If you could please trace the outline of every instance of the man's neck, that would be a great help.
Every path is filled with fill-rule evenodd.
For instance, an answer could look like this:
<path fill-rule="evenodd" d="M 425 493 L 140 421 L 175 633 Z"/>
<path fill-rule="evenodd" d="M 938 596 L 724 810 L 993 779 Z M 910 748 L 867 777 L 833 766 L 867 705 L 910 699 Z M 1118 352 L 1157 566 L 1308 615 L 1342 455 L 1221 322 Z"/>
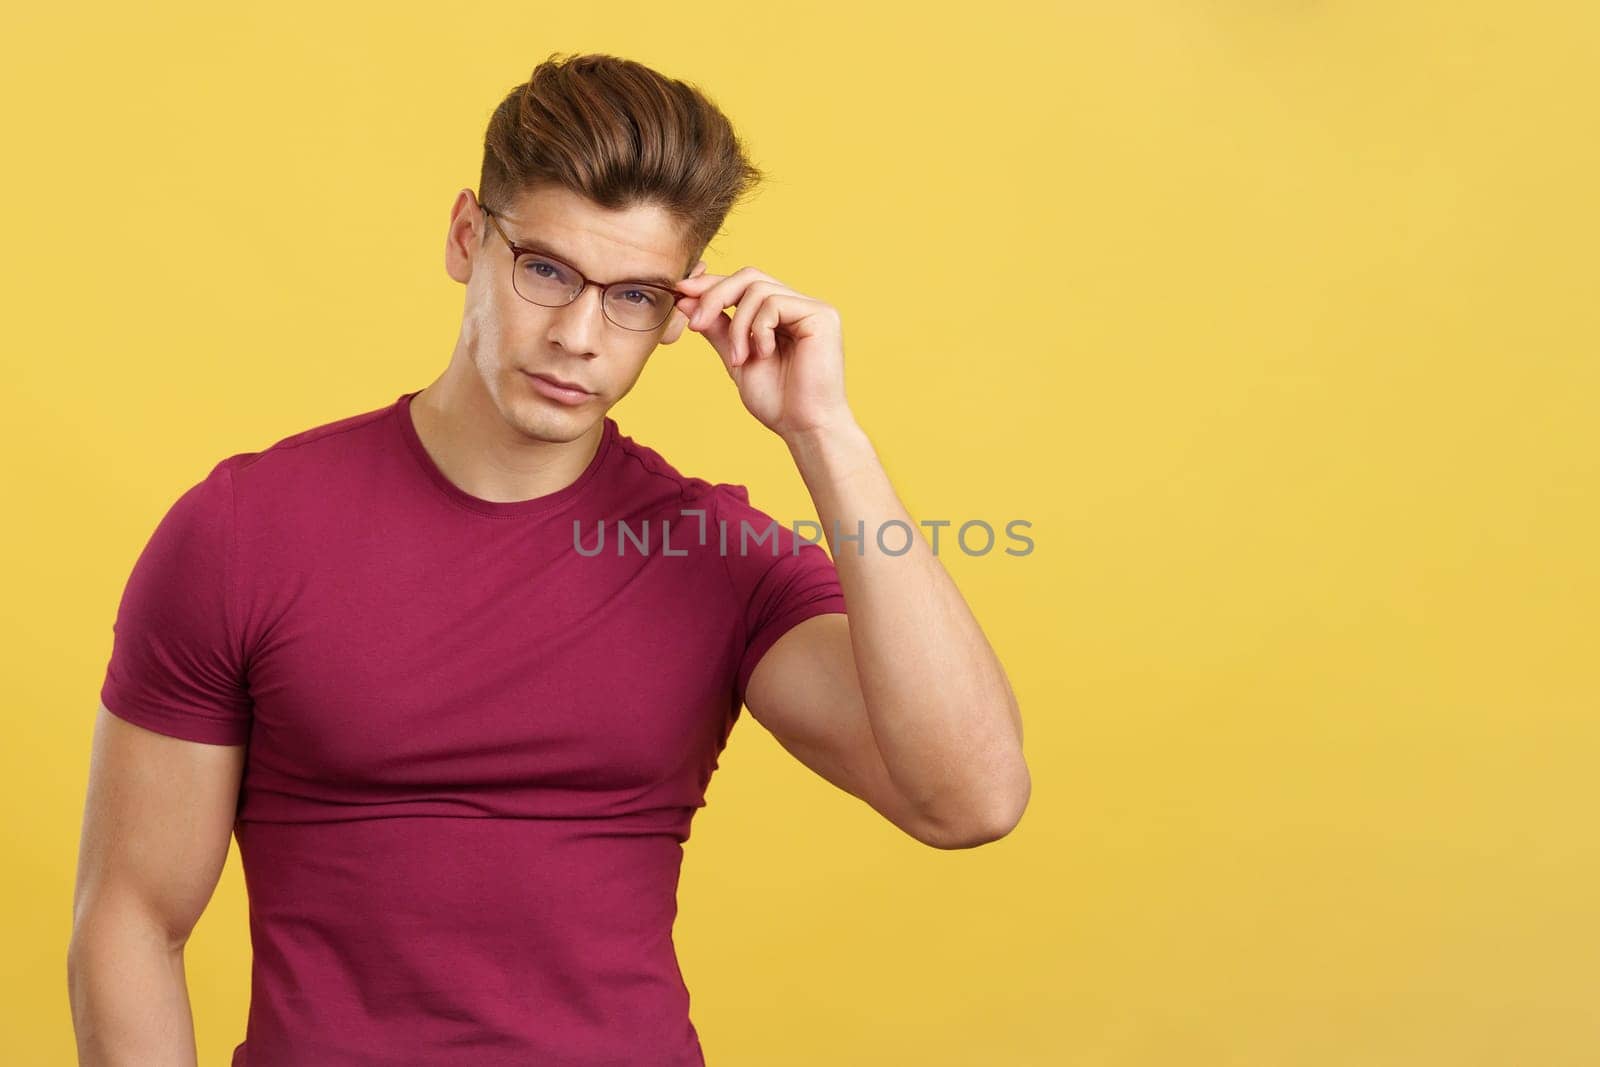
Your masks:
<path fill-rule="evenodd" d="M 545 441 L 530 436 L 508 424 L 482 388 L 453 387 L 446 376 L 442 376 L 410 399 L 410 415 L 418 437 L 438 468 L 454 485 L 471 495 L 490 502 L 521 502 L 552 494 L 572 484 L 589 466 L 603 437 L 603 419 L 582 436 L 571 441 Z"/>

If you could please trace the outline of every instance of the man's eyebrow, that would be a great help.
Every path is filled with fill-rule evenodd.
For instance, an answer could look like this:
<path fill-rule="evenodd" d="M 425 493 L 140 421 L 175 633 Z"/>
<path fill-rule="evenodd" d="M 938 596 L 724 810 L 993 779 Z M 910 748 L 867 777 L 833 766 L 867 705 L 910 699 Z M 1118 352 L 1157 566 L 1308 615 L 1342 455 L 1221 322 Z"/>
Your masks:
<path fill-rule="evenodd" d="M 541 253 L 558 259 L 565 263 L 572 264 L 572 259 L 568 255 L 536 239 L 512 236 L 512 242 L 521 248 Z M 617 280 L 611 284 L 627 282 L 650 284 L 671 290 L 675 290 L 678 279 L 659 275 L 636 275 Z"/>

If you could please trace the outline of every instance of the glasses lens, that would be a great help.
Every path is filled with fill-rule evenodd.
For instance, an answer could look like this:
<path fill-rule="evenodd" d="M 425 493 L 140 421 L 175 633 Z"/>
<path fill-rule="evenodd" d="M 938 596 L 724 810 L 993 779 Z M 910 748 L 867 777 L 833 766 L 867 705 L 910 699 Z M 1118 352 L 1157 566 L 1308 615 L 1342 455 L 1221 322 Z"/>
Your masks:
<path fill-rule="evenodd" d="M 605 294 L 605 312 L 612 320 L 625 328 L 636 330 L 651 330 L 660 326 L 670 314 L 675 304 L 674 295 L 665 290 L 644 284 L 624 283 L 611 286 Z"/>
<path fill-rule="evenodd" d="M 512 277 L 512 281 L 523 298 L 548 307 L 559 307 L 572 299 L 574 291 L 578 290 L 578 276 L 557 262 L 537 256 L 521 256 L 517 260 L 517 271 Z"/>
<path fill-rule="evenodd" d="M 581 281 L 572 270 L 557 262 L 527 253 L 517 259 L 513 279 L 517 292 L 526 299 L 545 306 L 560 306 L 570 302 Z"/>

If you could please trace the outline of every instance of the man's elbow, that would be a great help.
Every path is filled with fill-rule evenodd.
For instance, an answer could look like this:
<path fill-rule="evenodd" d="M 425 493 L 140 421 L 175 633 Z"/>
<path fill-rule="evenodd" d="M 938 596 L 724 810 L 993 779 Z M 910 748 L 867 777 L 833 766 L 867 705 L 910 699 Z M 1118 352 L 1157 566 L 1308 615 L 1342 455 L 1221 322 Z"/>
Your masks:
<path fill-rule="evenodd" d="M 996 841 L 1008 835 L 1018 825 L 1027 806 L 1031 793 L 1031 777 L 1023 766 L 1017 785 L 992 791 L 989 805 L 969 805 L 961 817 L 929 820 L 916 836 L 923 843 L 942 850 L 959 850 L 973 848 Z"/>

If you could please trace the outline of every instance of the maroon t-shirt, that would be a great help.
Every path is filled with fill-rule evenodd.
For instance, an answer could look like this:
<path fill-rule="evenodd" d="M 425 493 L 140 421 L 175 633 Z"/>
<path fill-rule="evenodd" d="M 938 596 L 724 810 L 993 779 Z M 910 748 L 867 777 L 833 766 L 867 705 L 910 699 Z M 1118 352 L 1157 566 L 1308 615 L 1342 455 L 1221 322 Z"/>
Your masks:
<path fill-rule="evenodd" d="M 745 488 L 684 476 L 605 417 L 604 437 L 588 468 L 568 487 L 526 502 L 486 502 L 453 485 L 427 454 L 410 417 L 410 392 L 389 404 L 223 460 L 172 505 L 138 558 L 120 601 L 101 699 L 121 719 L 193 742 L 248 745 L 235 830 L 247 886 L 253 956 L 248 1031 L 232 1057 L 235 1067 L 320 1064 L 495 1065 L 703 1065 L 672 938 L 682 847 L 740 707 L 753 666 L 780 635 L 807 616 L 846 610 L 835 567 L 826 552 L 750 505 Z"/>

